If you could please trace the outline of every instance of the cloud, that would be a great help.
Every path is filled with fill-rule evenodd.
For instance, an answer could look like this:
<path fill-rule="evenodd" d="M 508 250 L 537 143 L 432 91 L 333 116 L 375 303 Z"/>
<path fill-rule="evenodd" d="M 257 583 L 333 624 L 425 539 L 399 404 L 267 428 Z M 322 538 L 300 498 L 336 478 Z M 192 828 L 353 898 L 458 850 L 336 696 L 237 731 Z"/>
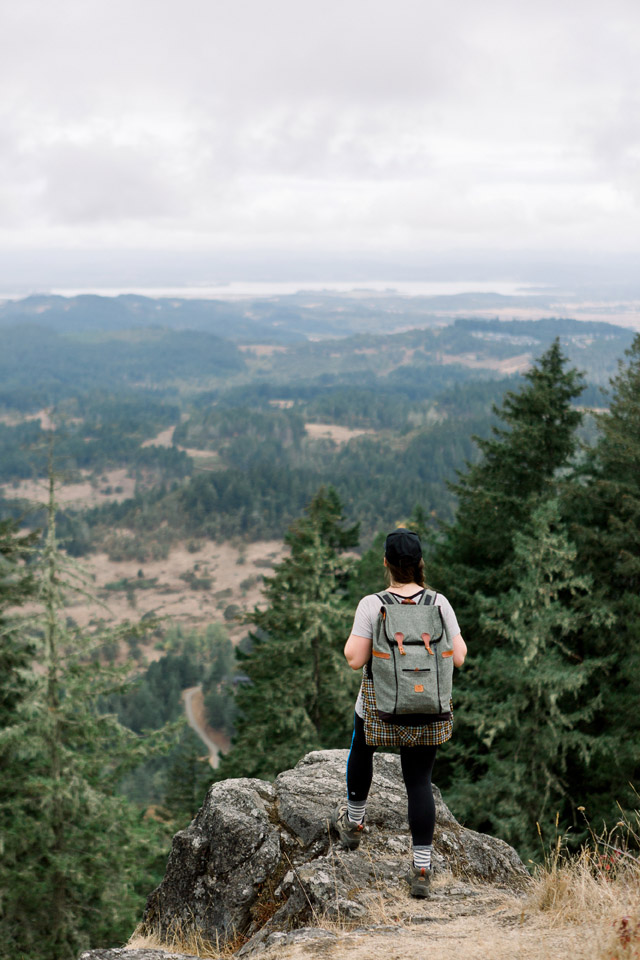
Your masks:
<path fill-rule="evenodd" d="M 94 139 L 86 144 L 55 144 L 48 149 L 42 158 L 43 187 L 40 198 L 42 214 L 52 224 L 103 224 L 108 221 L 147 220 L 152 223 L 158 217 L 178 217 L 182 213 L 189 213 L 189 203 L 181 199 L 181 185 L 170 171 L 164 170 L 162 160 L 151 151 Z"/>
<path fill-rule="evenodd" d="M 640 241 L 640 130 L 636 91 L 640 86 L 640 7 L 624 0 L 521 4 L 497 0 L 452 0 L 447 6 L 434 0 L 326 0 L 322 4 L 285 0 L 127 0 L 22 0 L 3 9 L 0 84 L 0 246 L 130 245 L 154 248 L 257 248 L 262 244 L 325 251 L 483 249 L 633 249 Z"/>

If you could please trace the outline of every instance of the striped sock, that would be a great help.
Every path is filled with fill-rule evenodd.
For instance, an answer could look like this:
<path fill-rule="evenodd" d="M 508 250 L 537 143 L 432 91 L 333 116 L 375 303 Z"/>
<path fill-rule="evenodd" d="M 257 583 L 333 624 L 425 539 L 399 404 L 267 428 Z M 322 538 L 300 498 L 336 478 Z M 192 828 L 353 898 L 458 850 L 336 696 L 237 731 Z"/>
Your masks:
<path fill-rule="evenodd" d="M 354 823 L 362 824 L 364 820 L 366 805 L 366 800 L 361 802 L 355 802 L 349 799 L 348 800 L 348 819 Z"/>
<path fill-rule="evenodd" d="M 414 866 L 419 869 L 422 868 L 429 870 L 431 866 L 432 847 L 431 845 L 425 846 L 417 846 L 413 845 L 413 854 Z"/>

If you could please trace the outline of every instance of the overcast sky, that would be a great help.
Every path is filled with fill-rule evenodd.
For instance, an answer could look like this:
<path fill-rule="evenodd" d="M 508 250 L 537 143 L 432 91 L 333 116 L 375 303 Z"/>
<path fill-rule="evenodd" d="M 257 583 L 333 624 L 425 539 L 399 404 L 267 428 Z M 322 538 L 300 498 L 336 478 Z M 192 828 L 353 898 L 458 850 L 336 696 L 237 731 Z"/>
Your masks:
<path fill-rule="evenodd" d="M 126 262 L 190 260 L 211 279 L 225 271 L 215 264 L 269 261 L 289 261 L 415 263 L 454 260 L 582 259 L 630 257 L 640 250 L 640 2 L 620 0 L 493 0 L 121 0 L 16 0 L 2 4 L 0 31 L 0 249 L 6 270 L 45 263 L 108 261 L 116 274 Z"/>

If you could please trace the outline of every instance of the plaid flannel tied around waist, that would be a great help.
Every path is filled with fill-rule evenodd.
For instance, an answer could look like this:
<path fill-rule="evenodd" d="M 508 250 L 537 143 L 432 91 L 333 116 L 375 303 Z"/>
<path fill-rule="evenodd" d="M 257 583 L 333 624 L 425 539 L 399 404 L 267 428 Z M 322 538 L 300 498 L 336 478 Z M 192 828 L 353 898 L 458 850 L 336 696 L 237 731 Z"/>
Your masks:
<path fill-rule="evenodd" d="M 366 743 L 371 746 L 402 746 L 439 745 L 451 738 L 453 729 L 453 704 L 450 700 L 451 719 L 418 726 L 412 725 L 389 724 L 381 720 L 378 716 L 373 681 L 368 676 L 366 666 L 363 670 L 362 693 L 362 699 L 364 707 L 364 723 Z"/>

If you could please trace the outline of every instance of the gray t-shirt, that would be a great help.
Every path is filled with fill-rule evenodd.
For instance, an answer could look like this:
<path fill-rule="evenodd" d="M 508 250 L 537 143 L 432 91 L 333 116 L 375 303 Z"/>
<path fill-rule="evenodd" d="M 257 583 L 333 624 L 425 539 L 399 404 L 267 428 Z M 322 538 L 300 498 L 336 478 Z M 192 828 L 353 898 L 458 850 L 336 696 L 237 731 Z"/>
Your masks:
<path fill-rule="evenodd" d="M 381 603 L 379 595 L 374 594 L 363 597 L 358 604 L 351 633 L 361 637 L 373 639 L 373 628 L 380 611 Z M 442 594 L 437 593 L 433 603 L 440 607 L 448 637 L 452 639 L 461 632 L 454 612 L 448 600 Z M 364 712 L 362 698 L 362 689 L 360 689 L 355 708 L 357 714 L 363 718 Z M 417 600 L 423 591 L 412 595 L 412 599 Z M 393 591 L 386 590 L 381 592 L 393 593 Z"/>

